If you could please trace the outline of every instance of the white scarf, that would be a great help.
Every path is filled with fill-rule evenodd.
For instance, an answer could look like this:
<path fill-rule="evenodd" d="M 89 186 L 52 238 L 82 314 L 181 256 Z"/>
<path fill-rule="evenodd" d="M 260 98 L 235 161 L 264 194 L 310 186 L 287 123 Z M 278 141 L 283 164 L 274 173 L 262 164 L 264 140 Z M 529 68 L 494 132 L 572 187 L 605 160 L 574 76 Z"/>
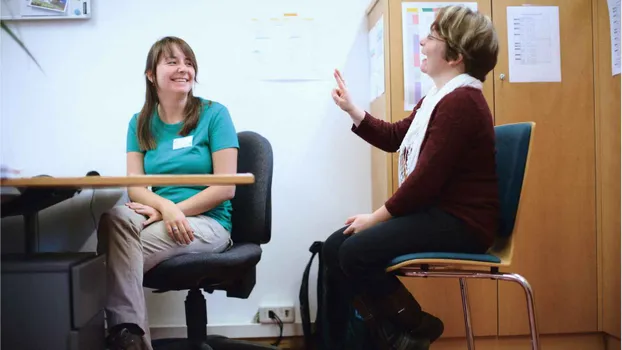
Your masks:
<path fill-rule="evenodd" d="M 457 88 L 468 86 L 482 90 L 482 82 L 475 78 L 467 74 L 462 74 L 455 77 L 444 85 L 441 89 L 437 89 L 437 87 L 433 87 L 425 97 L 412 122 L 400 146 L 399 151 L 398 173 L 399 177 L 399 185 L 401 185 L 407 177 L 415 169 L 424 137 L 426 133 L 431 115 L 439 101 L 448 94 Z"/>

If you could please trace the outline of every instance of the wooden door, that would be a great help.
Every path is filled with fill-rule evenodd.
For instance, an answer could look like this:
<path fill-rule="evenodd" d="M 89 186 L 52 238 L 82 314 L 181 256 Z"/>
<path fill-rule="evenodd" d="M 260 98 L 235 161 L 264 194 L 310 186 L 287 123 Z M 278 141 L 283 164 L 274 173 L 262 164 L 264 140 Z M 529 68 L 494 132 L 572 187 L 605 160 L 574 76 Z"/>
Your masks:
<path fill-rule="evenodd" d="M 602 299 L 600 307 L 602 320 L 602 325 L 600 329 L 620 339 L 620 312 L 621 308 L 620 299 L 621 274 L 620 257 L 620 213 L 621 209 L 620 196 L 621 157 L 620 152 L 620 137 L 621 117 L 620 101 L 621 85 L 620 74 L 612 76 L 609 14 L 606 0 L 598 0 L 593 2 L 594 16 L 594 26 L 596 87 L 595 92 L 596 99 L 597 141 L 597 172 L 597 207 L 600 251 L 599 258 L 599 273 Z"/>
<path fill-rule="evenodd" d="M 392 178 L 391 155 L 377 148 L 371 147 L 371 168 L 372 190 L 372 205 L 373 211 L 383 205 L 389 197 L 392 192 Z M 367 10 L 367 30 L 368 32 L 382 19 L 383 29 L 384 53 L 389 52 L 391 40 L 389 29 L 387 12 L 388 6 L 388 0 L 373 0 Z M 391 111 L 388 100 L 391 95 L 391 87 L 390 83 L 391 79 L 388 55 L 384 54 L 385 84 L 385 92 L 370 102 L 370 114 L 376 118 L 386 121 L 390 121 Z"/>
<path fill-rule="evenodd" d="M 402 278 L 403 282 L 421 303 L 423 309 L 441 318 L 445 324 L 445 331 L 442 337 L 464 337 L 465 333 L 459 284 L 458 279 L 434 279 Z M 391 119 L 394 123 L 410 115 L 411 111 L 405 111 L 404 104 L 404 79 L 402 41 L 402 0 L 389 0 L 390 61 Z M 479 336 L 497 335 L 497 282 L 488 280 L 470 280 L 468 286 L 474 333 Z M 484 93 L 491 109 L 493 105 L 493 87 L 491 76 L 484 84 Z M 479 11 L 489 15 L 491 11 L 491 0 L 477 0 Z M 393 161 L 393 192 L 398 188 L 397 175 L 397 158 L 394 154 Z"/>
<path fill-rule="evenodd" d="M 510 270 L 525 276 L 534 288 L 539 329 L 542 334 L 597 331 L 597 300 L 595 194 L 595 132 L 591 0 L 535 0 L 527 2 L 532 6 L 543 5 L 559 7 L 561 59 L 561 83 L 509 83 L 506 11 L 506 6 L 522 6 L 525 2 L 521 0 L 493 0 L 493 18 L 501 43 L 499 61 L 494 73 L 495 116 L 497 125 L 527 121 L 537 122 L 529 174 L 523 191 L 520 230 L 516 233 L 514 259 Z M 499 283 L 499 335 L 528 334 L 528 326 L 524 293 L 518 286 L 507 283 Z M 501 73 L 507 77 L 501 80 Z"/>

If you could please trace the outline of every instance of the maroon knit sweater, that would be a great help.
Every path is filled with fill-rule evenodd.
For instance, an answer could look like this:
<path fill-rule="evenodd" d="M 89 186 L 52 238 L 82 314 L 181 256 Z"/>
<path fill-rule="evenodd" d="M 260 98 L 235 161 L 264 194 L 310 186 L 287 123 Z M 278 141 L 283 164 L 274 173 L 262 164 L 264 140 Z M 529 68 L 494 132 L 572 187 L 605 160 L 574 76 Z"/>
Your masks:
<path fill-rule="evenodd" d="M 499 206 L 495 158 L 494 129 L 492 116 L 481 90 L 469 87 L 462 87 L 456 89 L 440 100 L 432 113 L 422 145 L 415 169 L 385 204 L 386 208 L 392 216 L 401 216 L 413 213 L 425 207 L 435 206 L 459 218 L 488 246 L 492 244 L 499 225 Z M 370 144 L 387 152 L 396 152 L 407 132 L 421 105 L 421 100 L 408 118 L 395 123 L 386 122 L 375 118 L 367 113 L 358 127 L 353 126 L 352 131 Z"/>

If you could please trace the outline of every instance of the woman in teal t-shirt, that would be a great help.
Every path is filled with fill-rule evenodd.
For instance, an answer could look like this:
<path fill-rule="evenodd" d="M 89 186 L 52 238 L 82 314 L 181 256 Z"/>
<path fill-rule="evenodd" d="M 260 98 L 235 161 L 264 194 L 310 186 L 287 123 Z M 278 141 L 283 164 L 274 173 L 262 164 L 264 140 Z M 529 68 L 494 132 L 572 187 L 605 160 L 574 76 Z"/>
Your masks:
<path fill-rule="evenodd" d="M 109 349 L 151 349 L 142 283 L 143 274 L 160 262 L 175 255 L 200 252 L 220 253 L 231 246 L 231 200 L 235 192 L 235 186 L 171 186 L 167 187 L 130 187 L 128 192 L 131 202 L 111 209 L 102 216 L 98 231 L 99 244 L 98 251 L 107 254 L 107 290 L 106 310 L 109 329 L 108 344 Z M 145 72 L 146 86 L 146 99 L 142 110 L 130 119 L 127 135 L 127 175 L 156 174 L 236 174 L 238 143 L 237 134 L 227 109 L 221 104 L 193 96 L 192 89 L 198 70 L 195 54 L 186 42 L 176 37 L 166 37 L 156 42 L 149 51 Z"/>

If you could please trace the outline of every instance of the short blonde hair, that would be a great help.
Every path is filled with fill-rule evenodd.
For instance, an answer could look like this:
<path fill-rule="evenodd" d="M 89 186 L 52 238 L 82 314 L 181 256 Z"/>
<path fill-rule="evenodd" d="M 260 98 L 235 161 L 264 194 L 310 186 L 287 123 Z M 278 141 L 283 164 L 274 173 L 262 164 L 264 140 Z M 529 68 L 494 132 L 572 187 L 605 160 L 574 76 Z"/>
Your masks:
<path fill-rule="evenodd" d="M 499 47 L 497 35 L 492 22 L 489 17 L 474 11 L 467 7 L 460 5 L 454 5 L 441 8 L 439 11 L 435 20 L 432 24 L 430 29 L 435 32 L 446 42 L 447 46 L 445 60 L 455 60 L 462 54 L 465 67 L 465 72 L 478 79 L 483 82 L 488 74 L 496 66 Z"/>

